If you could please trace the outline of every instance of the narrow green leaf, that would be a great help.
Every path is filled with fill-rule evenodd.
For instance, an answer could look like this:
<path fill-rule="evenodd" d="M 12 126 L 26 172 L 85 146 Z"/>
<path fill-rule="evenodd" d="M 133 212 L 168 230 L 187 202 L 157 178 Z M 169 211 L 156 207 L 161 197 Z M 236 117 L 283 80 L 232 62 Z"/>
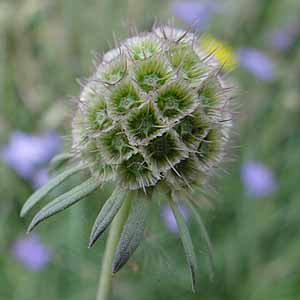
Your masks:
<path fill-rule="evenodd" d="M 46 196 L 55 188 L 65 181 L 68 178 L 79 171 L 84 169 L 84 167 L 82 166 L 77 166 L 75 167 L 67 170 L 55 177 L 50 180 L 47 184 L 43 186 L 31 195 L 28 200 L 27 200 L 23 206 L 21 211 L 20 214 L 21 217 L 24 217 L 31 208 Z"/>
<path fill-rule="evenodd" d="M 61 153 L 57 155 L 50 161 L 49 171 L 53 171 L 61 167 L 68 161 L 75 156 L 73 155 L 75 154 L 67 153 Z"/>
<path fill-rule="evenodd" d="M 76 203 L 83 198 L 91 193 L 99 187 L 99 181 L 92 177 L 87 180 L 69 191 L 61 195 L 47 205 L 38 212 L 34 217 L 31 223 L 28 228 L 28 232 L 32 231 L 34 227 L 35 227 L 41 222 L 53 215 L 63 210 Z"/>
<path fill-rule="evenodd" d="M 179 230 L 180 235 L 184 249 L 189 268 L 190 268 L 192 282 L 192 286 L 193 292 L 195 292 L 195 288 L 198 281 L 199 276 L 198 272 L 197 261 L 194 248 L 190 234 L 188 228 L 182 215 L 174 200 L 170 198 L 169 203 L 175 217 Z"/>
<path fill-rule="evenodd" d="M 209 254 L 210 268 L 211 273 L 210 276 L 212 280 L 214 276 L 215 265 L 214 260 L 214 253 L 212 244 L 208 233 L 205 225 L 200 214 L 197 210 L 194 205 L 191 201 L 187 201 L 188 204 L 198 224 L 202 234 L 207 246 L 208 256 Z"/>
<path fill-rule="evenodd" d="M 112 268 L 114 273 L 118 272 L 126 263 L 139 245 L 142 240 L 144 236 L 144 232 L 148 213 L 148 204 L 146 198 L 134 198 L 132 205 L 131 212 L 125 225 L 119 242 L 117 248 L 114 258 Z"/>
<path fill-rule="evenodd" d="M 125 199 L 127 194 L 123 192 L 121 188 L 117 187 L 109 198 L 104 204 L 100 212 L 97 217 L 92 229 L 90 237 L 89 247 L 92 247 L 93 245 L 100 236 L 106 229 L 120 209 Z"/>

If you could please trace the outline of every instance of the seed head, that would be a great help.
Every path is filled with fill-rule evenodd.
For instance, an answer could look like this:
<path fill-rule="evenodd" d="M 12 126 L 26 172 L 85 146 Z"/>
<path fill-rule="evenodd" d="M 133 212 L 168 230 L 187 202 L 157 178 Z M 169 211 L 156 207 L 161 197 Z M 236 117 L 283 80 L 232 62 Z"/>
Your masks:
<path fill-rule="evenodd" d="M 81 93 L 77 114 L 73 123 L 73 149 L 81 160 L 87 163 L 93 176 L 99 177 L 104 181 L 113 179 L 119 185 L 128 190 L 146 190 L 150 187 L 154 188 L 162 183 L 173 189 L 186 189 L 194 185 L 201 185 L 210 170 L 216 166 L 222 157 L 230 126 L 230 113 L 227 106 L 228 98 L 225 84 L 221 78 L 220 68 L 213 54 L 204 52 L 199 40 L 194 34 L 168 27 L 159 27 L 148 33 L 144 33 L 125 41 L 117 48 L 105 54 L 94 75 L 88 80 Z"/>

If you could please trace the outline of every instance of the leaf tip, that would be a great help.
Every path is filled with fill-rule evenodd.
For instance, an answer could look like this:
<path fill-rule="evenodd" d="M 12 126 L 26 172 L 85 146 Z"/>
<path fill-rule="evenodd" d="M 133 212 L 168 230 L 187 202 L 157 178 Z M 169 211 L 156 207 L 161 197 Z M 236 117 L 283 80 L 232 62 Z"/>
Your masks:
<path fill-rule="evenodd" d="M 90 236 L 89 243 L 88 249 L 89 248 L 93 247 L 96 242 L 102 233 L 104 231 L 98 232 L 95 230 L 93 230 Z"/>
<path fill-rule="evenodd" d="M 88 249 L 92 248 L 95 243 L 95 240 L 94 239 L 90 239 L 88 246 Z"/>
<path fill-rule="evenodd" d="M 31 233 L 34 228 L 39 224 L 41 220 L 34 218 L 33 219 L 29 225 L 27 229 L 27 233 Z"/>
<path fill-rule="evenodd" d="M 112 266 L 112 273 L 115 274 L 119 271 L 122 265 L 121 266 L 120 262 L 114 262 Z"/>
<path fill-rule="evenodd" d="M 33 226 L 29 225 L 26 231 L 26 234 L 30 234 L 32 232 L 33 228 Z"/>
<path fill-rule="evenodd" d="M 24 208 L 24 206 L 23 206 L 19 214 L 19 215 L 22 219 L 26 214 L 26 210 Z"/>

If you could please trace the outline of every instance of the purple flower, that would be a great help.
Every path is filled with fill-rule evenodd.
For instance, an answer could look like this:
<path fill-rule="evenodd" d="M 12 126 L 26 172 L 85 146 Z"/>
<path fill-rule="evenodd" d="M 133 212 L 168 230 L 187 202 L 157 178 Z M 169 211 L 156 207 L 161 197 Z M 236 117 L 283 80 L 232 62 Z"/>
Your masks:
<path fill-rule="evenodd" d="M 171 9 L 174 15 L 186 23 L 193 26 L 199 28 L 197 29 L 202 29 L 206 28 L 212 16 L 216 11 L 216 6 L 214 3 L 206 1 L 205 2 L 193 1 L 176 1 L 172 4 Z"/>
<path fill-rule="evenodd" d="M 276 181 L 271 171 L 261 163 L 254 161 L 248 161 L 243 164 L 241 171 L 241 179 L 245 189 L 248 194 L 257 198 L 266 197 L 276 191 L 277 185 Z"/>
<path fill-rule="evenodd" d="M 238 55 L 240 63 L 241 66 L 261 80 L 268 81 L 273 80 L 275 77 L 275 65 L 273 61 L 269 57 L 259 50 L 258 49 L 250 48 L 243 48 L 238 51 Z"/>
<path fill-rule="evenodd" d="M 45 168 L 43 169 L 37 170 L 32 178 L 32 184 L 35 190 L 36 189 L 37 189 L 44 185 L 48 182 L 49 178 L 48 170 Z"/>
<path fill-rule="evenodd" d="M 30 235 L 23 238 L 17 239 L 14 243 L 11 249 L 11 252 L 17 260 L 21 263 L 26 267 L 34 271 L 38 271 L 46 267 L 50 260 L 51 256 L 49 249 L 42 243 L 37 235 Z"/>
<path fill-rule="evenodd" d="M 60 147 L 60 139 L 58 135 L 54 132 L 50 132 L 40 135 L 31 135 L 20 131 L 16 131 L 11 135 L 9 143 L 2 149 L 1 154 L 2 159 L 10 166 L 21 176 L 26 179 L 32 180 L 38 170 L 40 170 L 41 166 L 46 163 L 59 151 Z"/>
<path fill-rule="evenodd" d="M 269 33 L 269 42 L 270 46 L 280 51 L 284 51 L 288 49 L 292 44 L 297 37 L 298 36 L 300 36 L 300 30 L 299 26 L 291 25 L 290 26 L 286 26 L 275 30 Z"/>
<path fill-rule="evenodd" d="M 170 209 L 169 205 L 164 205 L 162 211 L 162 216 L 165 223 L 168 229 L 173 233 L 178 233 L 178 228 L 175 217 L 173 213 L 171 207 Z M 189 212 L 187 208 L 183 205 L 179 205 L 179 209 L 183 216 L 186 221 L 188 220 L 189 216 Z"/>

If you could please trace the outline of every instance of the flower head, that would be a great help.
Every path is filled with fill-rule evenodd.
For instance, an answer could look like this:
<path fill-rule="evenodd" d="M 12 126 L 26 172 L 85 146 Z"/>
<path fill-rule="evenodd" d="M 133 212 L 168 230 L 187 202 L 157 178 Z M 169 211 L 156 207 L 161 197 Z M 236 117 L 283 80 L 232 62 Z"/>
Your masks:
<path fill-rule="evenodd" d="M 24 216 L 32 207 L 73 174 L 85 170 L 88 178 L 79 185 L 56 198 L 37 213 L 29 226 L 29 232 L 42 221 L 76 203 L 105 183 L 111 181 L 115 182 L 116 188 L 99 212 L 91 233 L 90 244 L 91 247 L 116 216 L 118 224 L 124 224 L 116 251 L 113 263 L 113 273 L 117 272 L 128 260 L 142 240 L 150 202 L 156 193 L 165 193 L 175 217 L 191 271 L 194 286 L 197 278 L 195 252 L 181 210 L 177 208 L 178 197 L 193 205 L 191 199 L 194 189 L 203 188 L 208 176 L 213 173 L 223 159 L 231 128 L 231 98 L 230 91 L 220 71 L 221 67 L 214 54 L 206 51 L 202 48 L 198 37 L 192 33 L 170 27 L 159 27 L 148 33 L 143 33 L 122 42 L 117 49 L 112 50 L 105 54 L 90 79 L 85 83 L 78 101 L 78 108 L 73 120 L 73 144 L 71 153 L 62 155 L 55 159 L 56 163 L 70 160 L 70 168 L 51 180 L 31 196 L 22 208 L 21 215 Z"/>
<path fill-rule="evenodd" d="M 197 28 L 201 30 L 205 29 L 208 25 L 212 17 L 216 11 L 216 6 L 214 3 L 206 1 L 193 1 L 177 1 L 173 2 L 171 8 L 175 16 L 177 17 L 186 23 Z"/>
<path fill-rule="evenodd" d="M 254 75 L 259 79 L 265 81 L 270 81 L 274 79 L 276 75 L 275 70 L 275 65 L 272 59 L 270 58 L 260 50 L 252 48 L 243 48 L 238 51 L 239 62 L 241 67 L 242 67 Z"/>
<path fill-rule="evenodd" d="M 175 189 L 185 188 L 189 185 L 200 184 L 205 170 L 209 170 L 220 160 L 230 127 L 230 113 L 226 107 L 227 96 L 225 92 L 225 84 L 217 74 L 219 66 L 214 57 L 204 60 L 207 55 L 195 41 L 195 35 L 169 28 L 156 28 L 154 32 L 129 39 L 122 44 L 118 53 L 112 58 L 102 62 L 88 84 L 84 88 L 80 98 L 79 109 L 73 123 L 73 149 L 89 167 L 92 173 L 105 181 L 113 179 L 126 190 L 145 190 L 163 183 Z M 225 104 L 225 110 L 221 109 Z"/>
<path fill-rule="evenodd" d="M 292 45 L 296 38 L 300 39 L 300 26 L 290 25 L 271 31 L 269 34 L 269 42 L 270 46 L 280 51 L 286 51 Z"/>
<path fill-rule="evenodd" d="M 276 189 L 277 185 L 274 176 L 270 170 L 260 162 L 252 161 L 248 161 L 243 164 L 241 171 L 241 179 L 245 189 L 248 194 L 257 198 L 264 197 L 272 194 Z"/>
<path fill-rule="evenodd" d="M 46 267 L 50 261 L 51 257 L 51 254 L 48 248 L 42 243 L 37 235 L 32 235 L 24 237 L 18 239 L 13 243 L 11 251 L 15 258 L 27 268 L 34 271 L 38 271 Z"/>
<path fill-rule="evenodd" d="M 1 153 L 1 156 L 4 161 L 15 170 L 18 174 L 26 179 L 32 180 L 36 175 L 37 170 L 39 170 L 42 165 L 46 163 L 56 154 L 57 154 L 60 148 L 60 139 L 58 135 L 54 132 L 50 132 L 40 135 L 31 135 L 20 131 L 16 131 L 11 135 L 9 143 L 4 147 Z"/>

